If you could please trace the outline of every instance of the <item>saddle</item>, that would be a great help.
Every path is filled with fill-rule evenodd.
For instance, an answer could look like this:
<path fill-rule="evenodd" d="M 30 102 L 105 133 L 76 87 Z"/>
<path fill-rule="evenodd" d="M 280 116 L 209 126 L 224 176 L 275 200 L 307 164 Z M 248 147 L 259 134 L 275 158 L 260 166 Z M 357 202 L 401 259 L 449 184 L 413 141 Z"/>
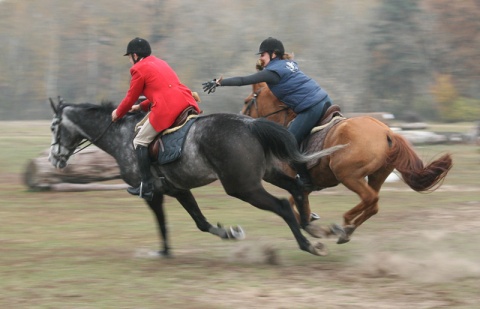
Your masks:
<path fill-rule="evenodd" d="M 318 121 L 316 126 L 312 129 L 310 134 L 308 138 L 302 142 L 301 149 L 305 150 L 308 153 L 312 153 L 319 150 L 319 149 L 323 149 L 323 144 L 326 136 L 329 130 L 334 126 L 345 119 L 346 119 L 341 113 L 341 108 L 337 105 L 331 105 L 327 110 L 320 120 Z M 307 162 L 307 168 L 309 169 L 316 165 L 320 163 L 320 159 Z"/>
<path fill-rule="evenodd" d="M 190 119 L 200 114 L 197 111 L 193 106 L 189 106 L 179 115 L 171 126 L 167 129 L 159 133 L 155 138 L 150 144 L 148 148 L 149 148 L 149 153 L 150 159 L 155 162 L 159 159 L 160 148 L 164 152 L 166 148 L 162 140 L 162 135 L 169 134 L 181 129 L 186 123 Z"/>
<path fill-rule="evenodd" d="M 320 120 L 317 124 L 317 126 L 321 126 L 326 124 L 330 122 L 334 117 L 338 116 L 342 117 L 340 106 L 336 105 L 331 105 L 327 110 Z"/>

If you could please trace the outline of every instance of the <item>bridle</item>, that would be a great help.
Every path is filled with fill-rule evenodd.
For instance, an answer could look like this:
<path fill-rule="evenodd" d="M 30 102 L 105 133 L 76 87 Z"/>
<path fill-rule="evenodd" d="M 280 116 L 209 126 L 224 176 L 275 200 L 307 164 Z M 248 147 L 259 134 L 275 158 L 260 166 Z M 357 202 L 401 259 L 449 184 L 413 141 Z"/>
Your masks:
<path fill-rule="evenodd" d="M 256 112 L 257 112 L 258 117 L 263 118 L 267 118 L 281 112 L 284 112 L 285 114 L 283 126 L 286 126 L 288 123 L 288 113 L 289 107 L 285 105 L 281 106 L 280 105 L 280 109 L 265 115 L 260 115 L 259 111 L 258 110 L 257 98 L 260 93 L 265 87 L 260 87 L 259 89 L 252 94 L 252 98 L 249 102 L 245 102 L 246 108 L 245 106 L 244 114 L 248 116 L 251 116 L 251 112 L 253 107 L 254 107 Z"/>
<path fill-rule="evenodd" d="M 61 133 L 60 135 L 61 126 L 60 126 L 62 119 L 62 111 L 61 104 L 64 103 L 63 99 L 59 97 L 59 104 L 56 109 L 55 106 L 51 98 L 50 97 L 50 102 L 55 112 L 55 119 L 52 123 L 52 128 L 55 124 L 56 127 L 55 132 L 54 142 L 50 145 L 53 146 L 58 145 L 58 153 L 61 157 L 61 149 L 62 145 L 60 139 Z M 78 153 L 86 148 L 91 145 L 94 144 L 101 139 L 113 123 L 112 120 L 107 127 L 103 130 L 101 134 L 94 139 L 90 139 L 84 138 L 74 149 L 63 146 L 71 154 L 68 156 L 74 155 Z M 80 149 L 76 149 L 80 147 Z M 82 147 L 80 146 L 85 145 Z"/>
<path fill-rule="evenodd" d="M 79 149 L 75 151 L 72 155 L 76 154 L 81 151 L 93 144 L 94 144 L 104 136 L 104 135 L 113 123 L 113 121 L 112 120 L 109 124 L 101 134 L 94 139 L 95 140 L 90 141 L 87 139 L 83 139 L 77 146 L 77 148 L 85 144 L 86 145 Z M 85 143 L 89 143 L 87 144 Z"/>

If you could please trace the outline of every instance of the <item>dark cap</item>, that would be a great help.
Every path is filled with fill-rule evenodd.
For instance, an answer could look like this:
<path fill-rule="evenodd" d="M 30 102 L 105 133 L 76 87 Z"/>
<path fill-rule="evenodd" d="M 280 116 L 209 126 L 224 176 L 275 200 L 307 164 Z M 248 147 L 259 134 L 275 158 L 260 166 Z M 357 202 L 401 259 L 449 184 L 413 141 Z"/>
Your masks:
<path fill-rule="evenodd" d="M 128 43 L 128 44 L 125 55 L 124 56 L 135 53 L 136 54 L 140 57 L 146 57 L 150 55 L 151 53 L 151 48 L 149 42 L 144 39 L 137 37 L 136 37 Z"/>
<path fill-rule="evenodd" d="M 285 52 L 283 44 L 281 41 L 272 37 L 268 37 L 270 38 L 265 39 L 260 45 L 258 54 L 262 54 L 264 52 L 274 52 L 283 55 Z"/>

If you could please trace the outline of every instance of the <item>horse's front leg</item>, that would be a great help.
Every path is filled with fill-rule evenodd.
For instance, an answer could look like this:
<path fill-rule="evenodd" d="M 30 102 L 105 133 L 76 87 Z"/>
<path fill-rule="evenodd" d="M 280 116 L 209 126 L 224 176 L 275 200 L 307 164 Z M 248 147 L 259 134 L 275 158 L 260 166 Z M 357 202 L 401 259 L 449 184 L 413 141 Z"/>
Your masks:
<path fill-rule="evenodd" d="M 147 202 L 150 208 L 154 213 L 156 218 L 158 227 L 160 234 L 160 236 L 163 242 L 163 249 L 158 252 L 159 256 L 170 257 L 170 248 L 168 238 L 168 232 L 166 226 L 166 219 L 164 209 L 163 207 L 164 195 L 156 191 L 152 200 Z"/>
<path fill-rule="evenodd" d="M 301 227 L 303 229 L 313 236 L 319 238 L 325 236 L 323 230 L 319 229 L 311 224 L 309 223 L 312 221 L 318 220 L 319 216 L 311 212 L 308 198 L 309 192 L 304 191 L 302 186 L 292 177 L 277 169 L 274 168 L 268 171 L 264 178 L 264 180 L 270 183 L 286 190 L 291 194 L 289 201 L 297 221 Z"/>
<path fill-rule="evenodd" d="M 279 169 L 274 168 L 269 170 L 264 177 L 264 180 L 276 186 L 286 190 L 291 194 L 290 200 L 289 201 L 298 223 L 303 228 L 309 224 L 310 220 L 310 209 L 308 203 L 308 194 L 304 192 L 302 187 L 294 178 L 289 176 Z M 307 204 L 305 204 L 305 197 L 307 197 Z M 295 204 L 297 206 L 295 209 Z"/>
<path fill-rule="evenodd" d="M 320 226 L 310 223 L 318 218 L 318 215 L 312 213 L 311 211 L 308 197 L 310 193 L 309 191 L 304 191 L 302 186 L 293 178 L 277 170 L 273 170 L 264 178 L 271 183 L 288 191 L 291 195 L 289 202 L 297 221 L 302 229 L 303 229 L 312 236 L 318 238 L 327 237 L 327 231 Z"/>
<path fill-rule="evenodd" d="M 173 195 L 190 215 L 196 224 L 199 230 L 203 232 L 208 232 L 214 235 L 218 236 L 223 239 L 242 239 L 245 237 L 242 228 L 238 226 L 225 229 L 220 223 L 215 226 L 211 225 L 206 219 L 200 209 L 193 195 L 188 189 L 184 191 L 178 191 Z"/>

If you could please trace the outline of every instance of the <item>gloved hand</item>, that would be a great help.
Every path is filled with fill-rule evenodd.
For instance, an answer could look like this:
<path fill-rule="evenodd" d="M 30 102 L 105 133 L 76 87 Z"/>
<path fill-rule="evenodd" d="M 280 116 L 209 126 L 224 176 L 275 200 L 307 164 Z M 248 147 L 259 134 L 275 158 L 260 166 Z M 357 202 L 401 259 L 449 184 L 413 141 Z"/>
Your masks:
<path fill-rule="evenodd" d="M 208 94 L 215 92 L 217 85 L 218 87 L 217 80 L 218 79 L 213 79 L 213 80 L 203 83 L 202 84 L 204 93 L 208 91 Z"/>

